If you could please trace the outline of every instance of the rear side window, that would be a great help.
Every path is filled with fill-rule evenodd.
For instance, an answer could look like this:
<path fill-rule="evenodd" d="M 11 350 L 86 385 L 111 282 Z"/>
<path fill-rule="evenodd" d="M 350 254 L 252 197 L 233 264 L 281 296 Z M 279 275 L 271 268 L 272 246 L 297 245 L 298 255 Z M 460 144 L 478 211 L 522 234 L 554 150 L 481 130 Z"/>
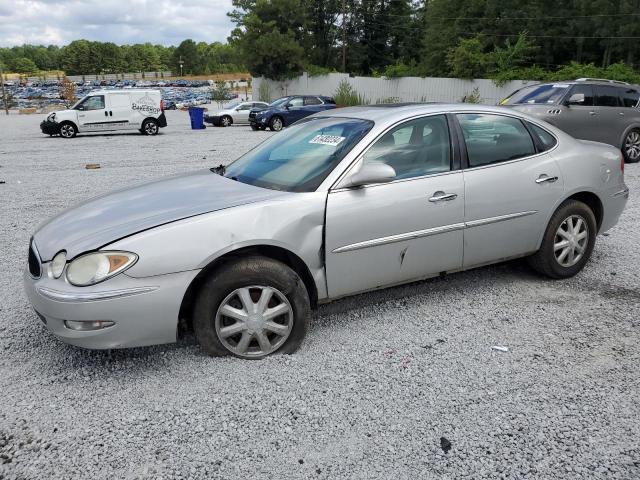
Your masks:
<path fill-rule="evenodd" d="M 288 106 L 295 107 L 299 106 L 303 106 L 303 98 L 301 97 L 294 97 L 288 102 Z"/>
<path fill-rule="evenodd" d="M 547 84 L 543 85 L 537 85 L 523 88 L 515 92 L 500 103 L 505 104 L 511 105 L 516 104 L 553 104 L 558 102 L 567 92 L 570 86 L 569 84 Z"/>
<path fill-rule="evenodd" d="M 639 92 L 635 89 L 631 88 L 627 88 L 625 89 L 621 89 L 622 93 L 621 97 L 623 102 L 624 107 L 632 108 L 637 106 L 639 99 L 640 101 L 640 96 Z"/>
<path fill-rule="evenodd" d="M 480 114 L 458 114 L 457 117 L 462 130 L 467 151 L 469 167 L 477 167 L 517 159 L 535 154 L 535 149 L 533 141 L 527 129 L 519 119 L 500 115 Z"/>
<path fill-rule="evenodd" d="M 579 84 L 575 84 L 571 89 L 569 95 L 565 98 L 565 102 L 569 103 L 568 102 L 572 95 L 579 94 L 584 94 L 584 102 L 579 105 L 586 106 L 594 106 L 594 97 L 593 88 L 591 85 Z"/>
<path fill-rule="evenodd" d="M 539 141 L 539 146 L 542 148 L 538 149 L 543 152 L 549 150 L 555 146 L 557 142 L 554 136 L 542 128 L 534 124 L 527 122 L 531 130 Z"/>
<path fill-rule="evenodd" d="M 304 105 L 319 105 L 323 103 L 316 97 L 305 97 L 304 101 Z"/>
<path fill-rule="evenodd" d="M 613 86 L 603 85 L 595 85 L 596 101 L 596 106 L 613 107 L 617 107 L 622 105 L 619 98 L 619 88 Z"/>

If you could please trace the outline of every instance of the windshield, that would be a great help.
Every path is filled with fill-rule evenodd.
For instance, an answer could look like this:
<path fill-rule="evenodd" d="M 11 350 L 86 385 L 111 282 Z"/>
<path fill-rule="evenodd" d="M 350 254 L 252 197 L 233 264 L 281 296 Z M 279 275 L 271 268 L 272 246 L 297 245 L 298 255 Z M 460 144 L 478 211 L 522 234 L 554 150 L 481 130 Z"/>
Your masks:
<path fill-rule="evenodd" d="M 502 105 L 525 104 L 555 104 L 561 99 L 568 90 L 571 85 L 559 83 L 560 84 L 555 84 L 537 85 L 524 88 L 515 92 L 501 102 Z"/>
<path fill-rule="evenodd" d="M 229 104 L 223 109 L 227 110 L 235 108 L 241 104 L 241 102 L 233 102 Z"/>
<path fill-rule="evenodd" d="M 284 97 L 274 101 L 269 105 L 274 106 L 279 106 L 287 102 L 290 98 L 291 97 Z"/>
<path fill-rule="evenodd" d="M 334 118 L 313 118 L 294 125 L 275 135 L 234 162 L 226 168 L 224 176 L 248 184 L 271 189 L 293 192 L 305 192 L 314 191 L 344 157 L 373 126 L 373 122 L 365 119 Z"/>

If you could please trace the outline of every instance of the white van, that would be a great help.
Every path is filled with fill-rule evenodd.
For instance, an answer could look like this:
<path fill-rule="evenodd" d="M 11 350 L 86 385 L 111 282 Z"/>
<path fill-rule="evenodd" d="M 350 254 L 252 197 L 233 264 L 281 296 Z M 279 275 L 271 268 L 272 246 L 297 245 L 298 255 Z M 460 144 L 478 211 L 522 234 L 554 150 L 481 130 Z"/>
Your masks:
<path fill-rule="evenodd" d="M 105 90 L 93 91 L 79 101 L 69 109 L 52 113 L 41 124 L 41 129 L 44 134 L 53 135 L 59 135 L 64 138 L 70 138 L 75 137 L 77 133 L 125 130 L 137 130 L 146 135 L 156 135 L 160 128 L 167 126 L 163 103 L 160 91 L 156 90 L 128 89 L 130 90 Z"/>

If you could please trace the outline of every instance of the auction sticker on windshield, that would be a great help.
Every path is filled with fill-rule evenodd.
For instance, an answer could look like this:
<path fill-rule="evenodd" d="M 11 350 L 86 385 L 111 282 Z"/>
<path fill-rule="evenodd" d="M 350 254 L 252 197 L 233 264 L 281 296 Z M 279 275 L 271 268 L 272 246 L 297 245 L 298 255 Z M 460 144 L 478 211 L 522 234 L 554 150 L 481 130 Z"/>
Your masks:
<path fill-rule="evenodd" d="M 343 141 L 344 141 L 346 137 L 330 135 L 317 135 L 308 142 L 311 144 L 319 144 L 324 145 L 335 146 L 339 145 Z"/>

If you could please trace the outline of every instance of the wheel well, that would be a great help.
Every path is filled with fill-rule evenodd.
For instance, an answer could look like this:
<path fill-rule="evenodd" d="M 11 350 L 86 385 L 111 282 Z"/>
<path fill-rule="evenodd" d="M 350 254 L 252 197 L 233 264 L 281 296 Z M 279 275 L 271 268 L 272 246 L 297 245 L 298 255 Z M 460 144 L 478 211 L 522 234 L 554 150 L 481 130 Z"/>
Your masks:
<path fill-rule="evenodd" d="M 281 115 L 277 114 L 274 114 L 269 120 L 269 125 L 273 119 L 278 118 L 282 121 L 283 126 L 285 125 L 285 121 L 283 117 Z"/>
<path fill-rule="evenodd" d="M 259 255 L 277 260 L 285 264 L 297 273 L 303 281 L 309 295 L 312 307 L 316 307 L 318 297 L 315 282 L 308 268 L 302 259 L 292 252 L 286 249 L 280 247 L 268 245 L 257 245 L 243 248 L 230 252 L 216 259 L 209 264 L 196 276 L 187 289 L 182 301 L 179 313 L 179 333 L 188 330 L 192 330 L 192 319 L 193 307 L 196 296 L 202 285 L 211 273 L 224 264 L 249 255 Z"/>
<path fill-rule="evenodd" d="M 586 204 L 593 212 L 596 219 L 597 227 L 599 231 L 602 224 L 603 216 L 603 206 L 601 201 L 597 195 L 593 193 L 589 192 L 579 192 L 569 197 L 569 199 L 572 199 L 580 201 Z"/>
<path fill-rule="evenodd" d="M 150 120 L 156 123 L 158 123 L 158 120 L 156 118 L 152 117 L 146 117 L 142 122 L 141 126 L 142 124 L 143 126 L 146 122 Z"/>
<path fill-rule="evenodd" d="M 78 128 L 77 126 L 73 121 L 69 120 L 62 120 L 64 121 L 60 122 L 60 126 L 64 125 L 65 124 L 71 124 L 78 132 Z"/>

